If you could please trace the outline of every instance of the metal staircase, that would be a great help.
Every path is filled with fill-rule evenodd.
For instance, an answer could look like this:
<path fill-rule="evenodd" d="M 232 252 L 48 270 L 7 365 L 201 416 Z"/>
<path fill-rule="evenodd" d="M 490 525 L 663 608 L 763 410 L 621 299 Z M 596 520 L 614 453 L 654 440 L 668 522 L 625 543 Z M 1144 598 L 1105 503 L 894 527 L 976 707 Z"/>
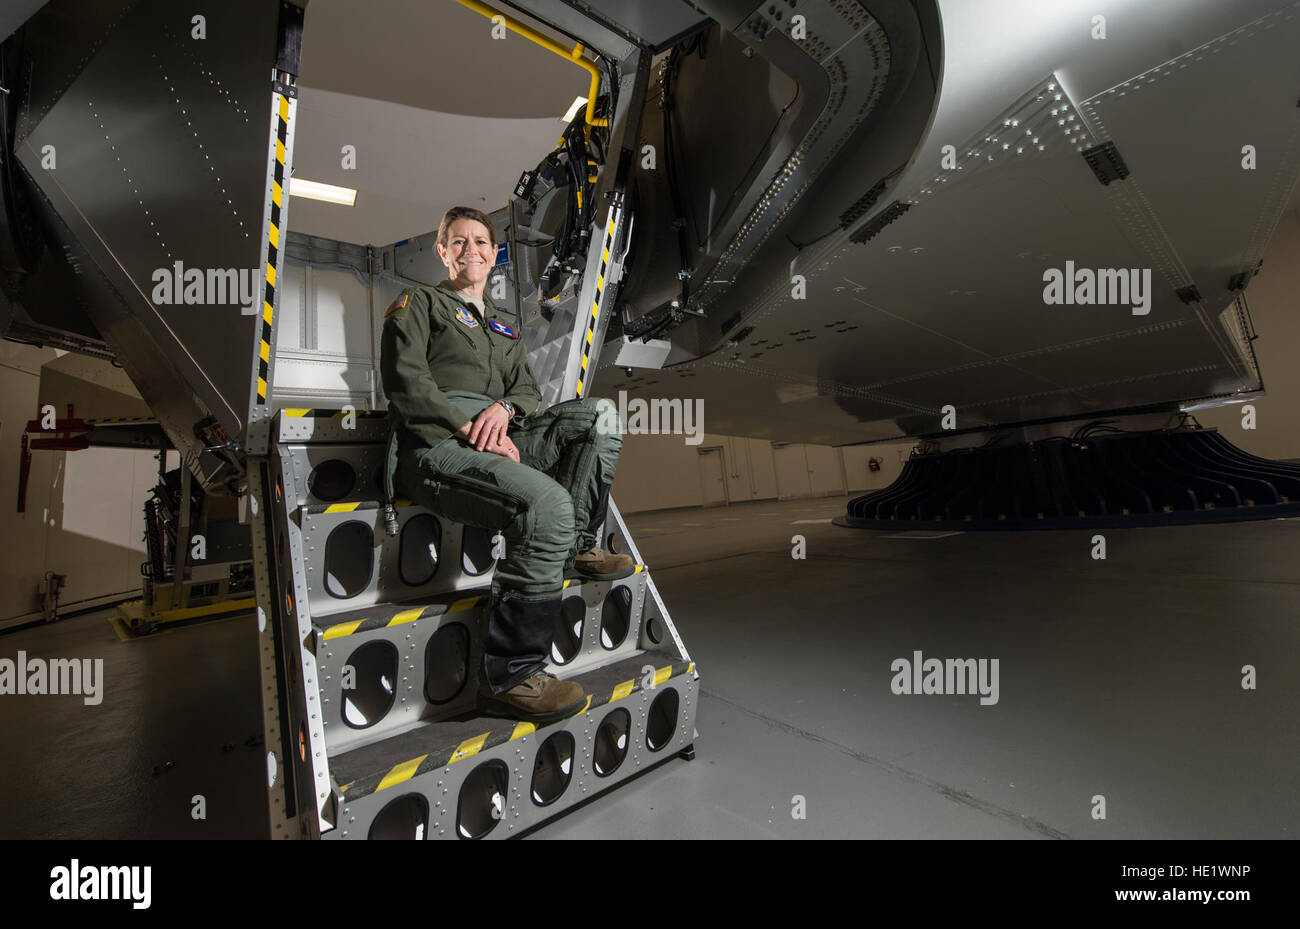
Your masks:
<path fill-rule="evenodd" d="M 290 235 L 289 216 L 304 0 L 231 0 L 205 12 L 206 38 L 193 39 L 195 13 L 157 0 L 106 0 L 69 15 L 67 3 L 49 2 L 1 47 L 0 260 L 12 271 L 0 289 L 0 334 L 113 358 L 123 366 L 204 494 L 238 498 L 241 522 L 251 526 L 271 834 L 278 838 L 503 837 L 517 834 L 675 754 L 691 754 L 699 683 L 695 669 L 646 568 L 616 583 L 570 583 L 550 668 L 581 681 L 592 700 L 578 717 L 539 728 L 474 715 L 484 603 L 493 568 L 489 535 L 413 505 L 398 507 L 398 533 L 388 536 L 378 493 L 387 423 L 375 366 L 380 309 L 406 285 L 435 283 L 442 275 L 423 235 L 382 248 Z M 592 73 L 592 106 L 565 132 L 564 177 L 492 215 L 506 246 L 494 272 L 517 316 L 546 405 L 590 394 L 628 247 L 632 216 L 625 197 L 649 68 L 647 50 L 559 2 L 534 2 L 576 46 L 557 48 Z M 183 272 L 255 280 L 255 302 L 158 292 L 155 282 Z M 562 255 L 542 256 L 534 234 L 548 225 L 546 196 L 574 201 Z M 606 547 L 641 559 L 613 500 L 600 538 Z M 330 313 L 341 345 L 326 350 L 296 336 Z"/>
<path fill-rule="evenodd" d="M 261 503 L 252 521 L 257 568 L 258 610 L 274 826 L 283 835 L 299 829 L 324 838 L 492 838 L 516 835 L 670 757 L 692 754 L 699 677 L 643 566 L 622 581 L 566 581 L 561 617 L 548 671 L 581 682 L 590 699 L 584 712 L 547 727 L 479 716 L 474 709 L 492 561 L 489 533 L 453 523 L 409 501 L 398 501 L 398 534 L 386 535 L 378 488 L 387 422 L 370 412 L 283 409 L 274 417 L 274 450 L 250 468 L 250 494 Z M 638 555 L 614 506 L 600 536 L 612 549 Z"/>

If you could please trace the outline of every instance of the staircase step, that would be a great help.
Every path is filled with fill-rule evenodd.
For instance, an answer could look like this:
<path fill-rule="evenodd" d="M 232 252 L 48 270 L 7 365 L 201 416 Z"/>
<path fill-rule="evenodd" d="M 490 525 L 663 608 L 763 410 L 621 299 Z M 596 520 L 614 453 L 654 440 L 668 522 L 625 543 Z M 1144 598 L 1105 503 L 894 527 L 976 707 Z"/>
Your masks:
<path fill-rule="evenodd" d="M 273 435 L 278 443 L 289 444 L 340 442 L 381 444 L 387 440 L 389 425 L 385 411 L 357 410 L 351 412 L 330 408 L 284 408 L 279 411 Z"/>
<path fill-rule="evenodd" d="M 423 723 L 399 735 L 331 757 L 329 761 L 331 773 L 346 803 L 397 786 L 415 777 L 471 757 L 488 748 L 568 723 L 568 719 L 539 727 L 529 723 L 471 713 L 459 718 L 433 723 Z M 646 664 L 655 667 L 654 687 L 658 687 L 671 679 L 695 673 L 693 663 L 676 659 L 672 653 L 657 650 L 642 652 L 600 668 L 592 669 L 574 677 L 588 694 L 589 703 L 583 712 L 589 714 L 601 707 L 644 690 L 642 680 Z"/>
<path fill-rule="evenodd" d="M 321 630 L 323 640 L 330 640 L 383 628 L 396 626 L 422 619 L 473 609 L 487 596 L 488 587 L 467 589 L 415 602 L 374 604 L 366 607 L 312 617 L 313 626 Z"/>

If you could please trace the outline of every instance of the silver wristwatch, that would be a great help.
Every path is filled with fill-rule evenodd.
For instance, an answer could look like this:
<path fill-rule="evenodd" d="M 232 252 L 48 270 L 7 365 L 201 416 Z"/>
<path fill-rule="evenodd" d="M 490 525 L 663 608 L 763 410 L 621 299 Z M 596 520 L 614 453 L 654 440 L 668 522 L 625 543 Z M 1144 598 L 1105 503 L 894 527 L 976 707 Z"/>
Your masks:
<path fill-rule="evenodd" d="M 506 410 L 510 419 L 514 418 L 516 410 L 513 404 L 506 400 L 503 399 L 498 401 Z"/>

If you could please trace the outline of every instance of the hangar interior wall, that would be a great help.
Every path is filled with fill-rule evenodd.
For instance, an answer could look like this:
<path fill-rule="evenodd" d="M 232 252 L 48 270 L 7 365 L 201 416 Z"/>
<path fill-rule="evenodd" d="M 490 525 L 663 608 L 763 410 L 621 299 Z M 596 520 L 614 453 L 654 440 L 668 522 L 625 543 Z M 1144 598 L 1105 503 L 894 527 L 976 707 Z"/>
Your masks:
<path fill-rule="evenodd" d="M 122 416 L 138 412 L 115 384 L 97 396 L 71 378 L 42 373 L 42 368 L 59 358 L 56 351 L 0 340 L 0 536 L 4 541 L 4 557 L 0 559 L 0 622 L 39 610 L 38 585 L 47 570 L 70 576 L 60 601 L 64 604 L 140 589 L 139 564 L 143 559 L 143 502 L 155 480 L 156 463 L 151 452 L 110 449 L 33 453 L 25 514 L 16 513 L 21 433 L 42 402 L 76 403 L 78 416 Z M 704 433 L 699 445 L 687 445 L 681 435 L 628 435 L 613 491 L 623 513 L 707 504 L 705 452 L 715 448 L 720 453 L 726 502 L 854 493 L 887 485 L 898 475 L 909 444 L 835 448 L 801 445 L 776 446 L 768 440 Z M 1200 411 L 1196 418 L 1251 454 L 1280 459 L 1300 459 L 1300 366 L 1294 362 L 1295 345 L 1300 344 L 1300 210 L 1290 209 L 1284 215 L 1264 257 L 1264 267 L 1247 292 L 1259 340 L 1255 343 L 1268 395 L 1255 400 L 1256 429 L 1243 430 L 1241 405 Z M 298 315 L 309 303 L 289 302 L 282 337 L 292 332 L 300 370 L 320 366 L 310 351 L 333 353 L 339 371 L 338 394 L 357 396 L 369 392 L 368 356 L 374 349 L 365 335 L 368 305 L 345 306 L 350 326 L 342 327 L 317 311 L 318 327 Z M 41 398 L 42 384 L 58 386 L 58 398 Z M 866 459 L 881 458 L 881 471 L 869 472 Z M 336 270 L 319 272 L 345 282 L 350 275 Z M 111 409 L 90 406 L 109 398 Z M 359 300 L 363 287 L 348 291 Z"/>
<path fill-rule="evenodd" d="M 1264 254 L 1262 269 L 1246 292 L 1258 338 L 1254 344 L 1265 387 L 1265 396 L 1251 402 L 1256 412 L 1256 429 L 1242 429 L 1242 406 L 1236 405 L 1195 412 L 1197 418 L 1205 427 L 1217 427 L 1226 438 L 1251 454 L 1273 459 L 1300 459 L 1300 366 L 1297 362 L 1297 348 L 1300 344 L 1300 197 L 1292 196 L 1292 207 L 1284 213 Z"/>
<path fill-rule="evenodd" d="M 40 366 L 58 357 L 55 351 L 0 340 L 0 473 L 3 477 L 4 496 L 0 501 L 0 535 L 4 540 L 4 558 L 0 559 L 0 618 L 10 618 L 36 610 L 41 602 L 36 588 L 44 572 L 47 542 L 51 533 L 46 515 L 50 502 L 53 475 L 60 472 L 64 453 L 34 453 L 29 478 L 26 513 L 17 513 L 17 501 L 21 452 L 20 439 L 28 420 L 35 417 L 39 402 Z"/>
<path fill-rule="evenodd" d="M 40 611 L 39 586 L 47 571 L 68 576 L 59 598 L 62 609 L 75 609 L 77 604 L 117 594 L 138 593 L 141 587 L 140 564 L 144 559 L 143 507 L 157 476 L 157 460 L 150 451 L 95 447 L 75 452 L 33 451 L 24 513 L 17 512 L 22 433 L 28 421 L 37 417 L 40 405 L 52 402 L 59 418 L 64 418 L 70 401 L 78 418 L 146 415 L 143 402 L 117 388 L 130 389 L 129 383 L 118 383 L 125 376 L 105 362 L 0 340 L 0 469 L 5 493 L 0 508 L 0 536 L 4 541 L 4 557 L 0 559 L 0 623 Z"/>
<path fill-rule="evenodd" d="M 705 486 L 713 474 L 705 457 L 714 450 L 720 452 L 726 503 L 850 494 L 886 486 L 897 477 L 911 447 L 911 443 L 837 448 L 806 444 L 786 444 L 760 439 L 703 433 L 698 444 L 689 446 L 681 435 L 627 435 L 612 491 L 624 513 L 724 503 Z M 873 457 L 881 459 L 881 471 L 869 472 L 867 461 Z"/>

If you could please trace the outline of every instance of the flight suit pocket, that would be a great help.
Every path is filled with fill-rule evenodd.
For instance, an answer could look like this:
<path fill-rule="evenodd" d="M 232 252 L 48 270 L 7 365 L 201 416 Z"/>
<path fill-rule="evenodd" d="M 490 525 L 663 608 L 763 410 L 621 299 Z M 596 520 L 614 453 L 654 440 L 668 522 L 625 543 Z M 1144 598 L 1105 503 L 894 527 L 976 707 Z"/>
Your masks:
<path fill-rule="evenodd" d="M 449 330 L 455 330 L 458 338 L 464 340 L 472 353 L 477 354 L 478 348 L 474 341 L 472 334 L 469 333 L 464 325 L 454 321 L 445 321 L 442 327 L 444 338 Z"/>
<path fill-rule="evenodd" d="M 527 510 L 527 502 L 488 479 L 485 471 L 480 477 L 473 472 L 482 470 L 472 467 L 457 471 L 438 468 L 438 447 L 427 451 L 421 458 L 426 483 L 432 485 L 434 511 L 454 521 L 467 525 L 497 530 L 505 528 Z"/>
<path fill-rule="evenodd" d="M 454 329 L 458 334 L 459 338 L 464 339 L 476 355 L 480 350 L 469 327 L 455 318 L 454 314 L 442 316 L 443 329 Z"/>

